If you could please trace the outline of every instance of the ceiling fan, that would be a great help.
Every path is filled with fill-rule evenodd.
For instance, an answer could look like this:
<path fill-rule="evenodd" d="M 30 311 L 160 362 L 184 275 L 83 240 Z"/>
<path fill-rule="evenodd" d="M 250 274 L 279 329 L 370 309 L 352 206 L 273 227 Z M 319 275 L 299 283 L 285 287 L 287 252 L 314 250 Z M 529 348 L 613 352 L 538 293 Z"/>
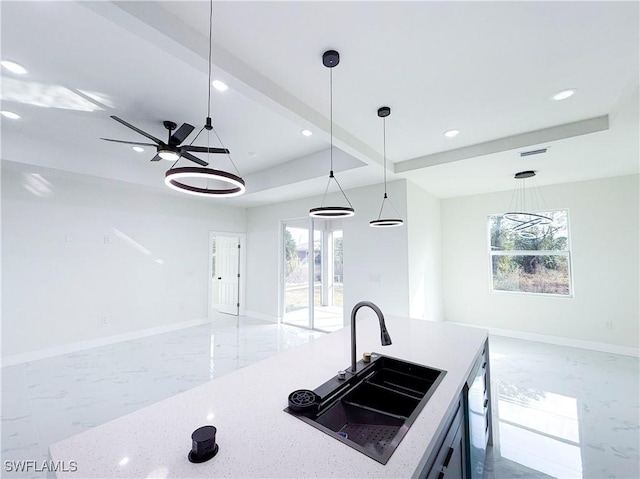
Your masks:
<path fill-rule="evenodd" d="M 100 138 L 103 140 L 113 142 L 143 146 L 153 146 L 157 148 L 157 153 L 150 161 L 158 161 L 162 159 L 174 161 L 181 157 L 185 158 L 202 166 L 206 166 L 209 164 L 193 155 L 189 152 L 225 154 L 229 154 L 229 150 L 222 148 L 216 148 L 187 145 L 179 146 L 191 133 L 195 127 L 184 122 L 178 129 L 176 123 L 169 121 L 164 121 L 163 124 L 168 131 L 168 141 L 164 142 L 112 114 L 111 118 L 153 141 L 155 143 L 147 143 L 127 141 L 104 138 Z"/>

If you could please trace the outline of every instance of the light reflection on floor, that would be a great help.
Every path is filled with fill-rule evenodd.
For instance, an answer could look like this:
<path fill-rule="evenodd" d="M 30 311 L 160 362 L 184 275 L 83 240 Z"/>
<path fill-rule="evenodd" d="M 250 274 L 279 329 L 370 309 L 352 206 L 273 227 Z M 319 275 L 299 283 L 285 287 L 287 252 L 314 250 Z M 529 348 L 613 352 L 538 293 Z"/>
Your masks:
<path fill-rule="evenodd" d="M 494 448 L 487 461 L 485 475 L 486 479 L 539 478 L 640 478 L 639 445 L 639 360 L 635 358 L 494 336 L 490 338 L 494 426 Z"/>

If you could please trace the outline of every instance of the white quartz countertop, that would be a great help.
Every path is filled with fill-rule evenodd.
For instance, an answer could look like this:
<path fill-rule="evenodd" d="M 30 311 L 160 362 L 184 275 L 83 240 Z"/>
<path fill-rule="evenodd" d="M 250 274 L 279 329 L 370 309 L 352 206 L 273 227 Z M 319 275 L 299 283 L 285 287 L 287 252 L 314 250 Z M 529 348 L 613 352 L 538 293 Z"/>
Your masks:
<path fill-rule="evenodd" d="M 297 389 L 314 389 L 350 365 L 350 330 L 345 328 L 232 373 L 52 445 L 50 451 L 53 461 L 77 462 L 77 472 L 59 472 L 57 478 L 271 478 L 338 477 L 342 478 L 409 477 L 423 464 L 436 436 L 445 426 L 443 419 L 456 400 L 470 372 L 475 358 L 487 337 L 487 331 L 450 324 L 388 316 L 385 322 L 393 341 L 392 346 L 382 347 L 377 318 L 362 311 L 357 326 L 358 358 L 366 351 L 372 351 L 447 371 L 446 375 L 387 463 L 383 465 L 284 411 L 289 393 Z M 191 448 L 191 432 L 208 423 L 216 426 L 219 452 L 212 460 L 199 464 L 191 464 L 186 457 Z"/>

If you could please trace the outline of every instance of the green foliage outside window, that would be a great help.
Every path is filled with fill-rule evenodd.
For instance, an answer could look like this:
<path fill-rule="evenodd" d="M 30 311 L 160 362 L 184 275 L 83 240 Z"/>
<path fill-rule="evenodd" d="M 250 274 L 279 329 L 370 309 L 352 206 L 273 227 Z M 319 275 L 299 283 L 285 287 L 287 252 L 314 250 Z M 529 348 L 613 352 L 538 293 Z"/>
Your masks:
<path fill-rule="evenodd" d="M 506 291 L 543 294 L 571 295 L 568 220 L 568 213 L 564 210 L 541 212 L 552 221 L 545 224 L 539 224 L 527 229 L 527 235 L 523 236 L 513 229 L 513 222 L 501 215 L 493 215 L 489 217 L 489 228 L 491 255 L 492 290 L 497 291 Z"/>

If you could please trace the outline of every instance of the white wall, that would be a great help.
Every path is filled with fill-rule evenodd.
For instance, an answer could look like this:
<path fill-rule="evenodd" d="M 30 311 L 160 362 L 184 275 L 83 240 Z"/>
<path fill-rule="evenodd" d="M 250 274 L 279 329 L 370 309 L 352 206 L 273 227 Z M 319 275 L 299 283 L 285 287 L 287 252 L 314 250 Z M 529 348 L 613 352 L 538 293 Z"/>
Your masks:
<path fill-rule="evenodd" d="M 442 283 L 441 246 L 441 215 L 440 200 L 413 183 L 407 181 L 407 207 L 409 300 L 411 317 L 439 321 L 443 321 Z"/>
<path fill-rule="evenodd" d="M 497 328 L 638 348 L 639 344 L 639 176 L 631 175 L 598 180 L 555 185 L 540 188 L 548 207 L 553 209 L 568 208 L 574 288 L 574 298 L 542 297 L 490 293 L 487 227 L 487 216 L 505 211 L 510 202 L 511 192 L 504 192 L 442 200 L 442 222 L 444 309 L 445 320 Z M 605 321 L 613 321 L 613 329 L 606 329 Z"/>
<path fill-rule="evenodd" d="M 370 228 L 369 221 L 377 218 L 382 198 L 383 189 L 381 185 L 352 189 L 346 192 L 356 212 L 355 217 L 343 219 L 344 291 L 344 308 L 347 313 L 359 300 L 370 300 L 379 305 L 384 313 L 407 316 L 409 312 L 407 297 L 408 284 L 407 259 L 407 228 Z M 320 204 L 321 197 L 312 197 L 247 209 L 247 311 L 275 319 L 278 315 L 280 220 L 308 216 L 309 209 Z M 406 218 L 406 182 L 402 180 L 388 184 L 388 195 L 402 216 Z M 343 205 L 344 200 L 335 193 L 328 197 Z"/>
<path fill-rule="evenodd" d="M 207 317 L 208 236 L 210 230 L 245 232 L 245 209 L 228 206 L 227 200 L 195 199 L 176 193 L 167 195 L 158 189 L 116 181 L 40 168 L 29 168 L 9 162 L 2 162 L 2 353 L 3 357 Z"/>

